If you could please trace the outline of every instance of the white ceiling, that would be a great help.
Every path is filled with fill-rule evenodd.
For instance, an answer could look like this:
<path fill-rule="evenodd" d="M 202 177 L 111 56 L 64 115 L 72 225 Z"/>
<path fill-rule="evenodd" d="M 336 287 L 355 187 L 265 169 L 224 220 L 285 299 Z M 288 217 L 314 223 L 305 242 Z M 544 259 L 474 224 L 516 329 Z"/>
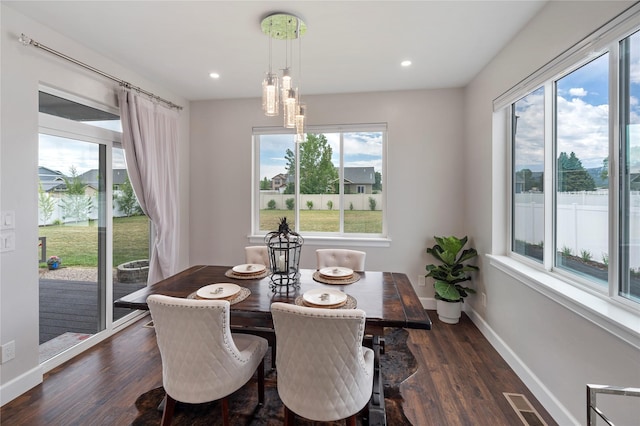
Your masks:
<path fill-rule="evenodd" d="M 269 13 L 282 11 L 299 15 L 307 25 L 307 33 L 302 38 L 302 94 L 319 94 L 458 87 L 465 86 L 544 5 L 546 0 L 522 1 L 166 1 L 1 1 L 5 4 L 127 67 L 189 100 L 259 97 L 262 77 L 268 68 L 268 37 L 261 32 L 260 21 Z M 275 41 L 273 69 L 284 67 L 285 42 Z M 64 51 L 33 34 L 25 34 L 53 49 Z M 399 64 L 404 58 L 413 61 L 412 67 L 404 68 Z M 222 76 L 215 81 L 208 76 L 215 71 Z M 297 59 L 294 59 L 293 76 L 297 75 Z"/>

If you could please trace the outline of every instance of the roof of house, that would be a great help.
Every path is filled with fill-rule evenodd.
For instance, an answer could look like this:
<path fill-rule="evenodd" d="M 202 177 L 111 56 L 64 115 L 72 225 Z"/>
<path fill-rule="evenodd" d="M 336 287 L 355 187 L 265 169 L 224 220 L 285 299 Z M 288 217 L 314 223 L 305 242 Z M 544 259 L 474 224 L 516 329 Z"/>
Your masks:
<path fill-rule="evenodd" d="M 97 187 L 98 177 L 98 169 L 92 169 L 85 172 L 79 176 L 82 182 L 93 187 Z M 126 180 L 128 175 L 126 169 L 113 169 L 113 185 L 119 185 L 123 184 Z"/>
<path fill-rule="evenodd" d="M 375 172 L 374 167 L 344 167 L 344 181 L 353 184 L 375 184 Z"/>
<path fill-rule="evenodd" d="M 38 171 L 38 175 L 42 189 L 46 192 L 48 192 L 54 189 L 61 190 L 67 187 L 64 180 L 65 176 L 64 174 L 58 171 L 50 169 L 45 167 L 39 166 Z"/>

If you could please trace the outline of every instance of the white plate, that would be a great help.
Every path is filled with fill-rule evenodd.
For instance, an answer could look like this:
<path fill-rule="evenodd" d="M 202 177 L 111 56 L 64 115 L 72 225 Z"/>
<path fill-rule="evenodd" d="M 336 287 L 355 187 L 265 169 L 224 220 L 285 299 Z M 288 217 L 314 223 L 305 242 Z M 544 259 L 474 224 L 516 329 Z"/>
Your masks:
<path fill-rule="evenodd" d="M 335 305 L 347 301 L 347 296 L 344 292 L 333 289 L 329 289 L 321 288 L 319 289 L 313 289 L 308 291 L 303 294 L 303 300 L 304 300 L 314 305 L 325 306 Z"/>
<path fill-rule="evenodd" d="M 237 285 L 232 283 L 217 283 L 201 287 L 196 293 L 197 297 L 205 299 L 220 299 L 227 298 L 233 296 L 239 292 L 241 288 Z"/>
<path fill-rule="evenodd" d="M 243 265 L 238 265 L 232 268 L 233 272 L 240 274 L 256 274 L 265 271 L 266 267 L 265 265 L 259 264 L 241 264 Z"/>
<path fill-rule="evenodd" d="M 319 270 L 320 274 L 329 277 L 341 278 L 346 277 L 353 275 L 353 270 L 349 268 L 343 267 L 326 267 Z"/>

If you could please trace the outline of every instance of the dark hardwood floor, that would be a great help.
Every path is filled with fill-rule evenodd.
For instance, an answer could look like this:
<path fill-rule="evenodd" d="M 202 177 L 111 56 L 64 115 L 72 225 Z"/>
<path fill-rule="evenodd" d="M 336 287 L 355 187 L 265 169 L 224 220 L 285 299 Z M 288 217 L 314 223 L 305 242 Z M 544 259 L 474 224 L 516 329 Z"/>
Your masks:
<path fill-rule="evenodd" d="M 523 424 L 502 392 L 524 394 L 548 425 L 556 424 L 521 381 L 464 314 L 459 325 L 449 325 L 438 321 L 435 312 L 429 312 L 433 322 L 433 330 L 410 330 L 409 345 L 419 364 L 418 371 L 402 384 L 401 391 L 405 400 L 403 407 L 408 418 L 417 426 L 471 425 L 475 426 L 518 425 Z M 162 384 L 160 359 L 153 329 L 144 327 L 150 317 L 145 317 L 121 332 L 46 374 L 44 382 L 0 409 L 0 423 L 10 425 L 129 425 L 138 415 L 134 402 L 138 396 Z"/>

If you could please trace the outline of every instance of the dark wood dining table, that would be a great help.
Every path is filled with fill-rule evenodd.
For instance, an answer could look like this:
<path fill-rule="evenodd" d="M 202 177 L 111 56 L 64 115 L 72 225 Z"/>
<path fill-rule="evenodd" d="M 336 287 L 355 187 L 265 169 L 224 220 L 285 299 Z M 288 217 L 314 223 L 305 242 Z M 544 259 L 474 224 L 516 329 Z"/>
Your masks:
<path fill-rule="evenodd" d="M 376 375 L 374 379 L 374 391 L 369 406 L 369 424 L 386 425 L 382 376 L 379 366 L 379 355 L 384 349 L 384 329 L 389 327 L 427 330 L 431 328 L 431 322 L 406 274 L 393 272 L 357 271 L 359 278 L 356 282 L 348 284 L 328 284 L 317 281 L 314 277 L 315 270 L 301 269 L 298 283 L 294 286 L 272 288 L 270 276 L 259 279 L 245 279 L 235 278 L 230 266 L 197 265 L 188 268 L 170 277 L 125 296 L 114 302 L 115 307 L 148 310 L 146 299 L 150 294 L 162 294 L 182 298 L 192 296 L 200 288 L 213 283 L 234 283 L 250 290 L 250 295 L 243 300 L 231 305 L 231 325 L 236 328 L 243 328 L 247 331 L 261 332 L 273 330 L 270 308 L 271 303 L 277 301 L 291 303 L 296 303 L 296 299 L 308 290 L 320 288 L 330 288 L 340 290 L 353 298 L 358 308 L 363 309 L 366 313 L 365 333 L 372 336 L 371 344 L 376 354 Z"/>

